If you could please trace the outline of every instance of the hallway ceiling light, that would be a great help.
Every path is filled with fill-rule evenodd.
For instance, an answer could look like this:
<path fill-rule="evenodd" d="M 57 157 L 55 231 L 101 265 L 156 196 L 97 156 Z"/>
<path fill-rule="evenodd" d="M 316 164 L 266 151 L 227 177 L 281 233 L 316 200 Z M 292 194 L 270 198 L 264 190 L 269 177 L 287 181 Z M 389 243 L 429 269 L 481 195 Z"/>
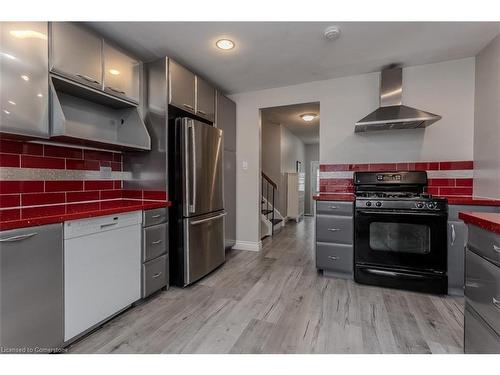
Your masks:
<path fill-rule="evenodd" d="M 339 27 L 337 26 L 328 26 L 324 31 L 324 37 L 328 40 L 332 41 L 337 39 L 340 37 L 341 31 Z"/>
<path fill-rule="evenodd" d="M 309 122 L 313 121 L 317 116 L 317 114 L 313 113 L 306 113 L 299 116 L 304 120 L 304 121 Z"/>
<path fill-rule="evenodd" d="M 234 48 L 235 47 L 235 43 L 231 40 L 227 39 L 221 39 L 216 42 L 216 46 L 220 49 L 225 50 L 230 50 Z"/>

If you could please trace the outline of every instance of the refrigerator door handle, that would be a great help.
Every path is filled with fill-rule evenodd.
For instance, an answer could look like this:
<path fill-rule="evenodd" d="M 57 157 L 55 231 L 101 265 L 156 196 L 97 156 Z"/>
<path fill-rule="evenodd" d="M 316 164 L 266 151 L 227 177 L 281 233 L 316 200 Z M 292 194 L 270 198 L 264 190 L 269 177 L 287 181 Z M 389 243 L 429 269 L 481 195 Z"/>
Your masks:
<path fill-rule="evenodd" d="M 192 119 L 189 126 L 190 130 L 191 142 L 191 153 L 190 157 L 192 173 L 191 176 L 192 177 L 191 190 L 192 199 L 189 205 L 189 212 L 193 213 L 196 212 L 196 195 L 197 187 L 196 162 L 195 131 L 194 122 Z"/>
<path fill-rule="evenodd" d="M 193 225 L 197 225 L 206 222 L 218 219 L 227 215 L 227 213 L 225 212 L 220 214 L 219 215 L 208 218 L 202 219 L 195 221 L 193 221 L 189 224 Z"/>

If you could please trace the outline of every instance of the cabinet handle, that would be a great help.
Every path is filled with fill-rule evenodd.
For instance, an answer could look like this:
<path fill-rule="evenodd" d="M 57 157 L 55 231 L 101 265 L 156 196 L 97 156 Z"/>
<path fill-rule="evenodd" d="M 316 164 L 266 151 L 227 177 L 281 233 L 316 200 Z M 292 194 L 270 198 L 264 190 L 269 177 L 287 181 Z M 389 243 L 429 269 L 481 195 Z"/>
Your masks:
<path fill-rule="evenodd" d="M 500 309 L 500 300 L 498 300 L 494 297 L 493 296 L 492 301 L 493 305 L 498 309 Z"/>
<path fill-rule="evenodd" d="M 332 206 L 329 206 L 330 209 L 338 209 L 338 206 L 330 205 Z"/>
<path fill-rule="evenodd" d="M 157 215 L 152 215 L 151 218 L 154 219 L 162 217 L 161 216 L 161 214 L 155 214 Z"/>
<path fill-rule="evenodd" d="M 21 235 L 4 238 L 0 239 L 0 242 L 12 242 L 21 241 L 25 239 L 30 238 L 38 234 L 39 233 L 33 232 L 35 233 L 32 233 Z"/>
<path fill-rule="evenodd" d="M 194 110 L 194 106 L 193 108 L 192 106 L 187 104 L 183 104 L 183 106 L 191 110 Z"/>
<path fill-rule="evenodd" d="M 336 232 L 341 230 L 338 228 L 328 228 L 327 230 L 332 232 Z"/>
<path fill-rule="evenodd" d="M 100 82 L 88 76 L 81 74 L 77 74 L 75 75 L 83 79 L 92 83 L 94 83 L 99 84 Z"/>
<path fill-rule="evenodd" d="M 493 250 L 500 253 L 500 246 L 494 245 L 493 246 Z"/>
<path fill-rule="evenodd" d="M 451 226 L 452 233 L 451 234 L 451 246 L 453 246 L 455 242 L 456 238 L 456 233 L 455 229 L 454 224 L 450 224 Z"/>
<path fill-rule="evenodd" d="M 155 274 L 152 276 L 153 279 L 157 278 L 162 275 L 162 272 L 159 272 Z"/>
<path fill-rule="evenodd" d="M 161 239 L 159 240 L 154 241 L 150 244 L 155 245 L 162 243 L 163 241 Z"/>
<path fill-rule="evenodd" d="M 207 115 L 207 113 L 201 110 L 198 110 L 198 112 L 204 115 Z"/>
<path fill-rule="evenodd" d="M 101 224 L 100 227 L 102 229 L 108 227 L 113 226 L 119 223 L 115 222 L 113 223 Z"/>
<path fill-rule="evenodd" d="M 335 261 L 335 260 L 339 260 L 341 258 L 337 256 L 328 256 L 328 259 Z"/>
<path fill-rule="evenodd" d="M 116 89 L 112 87 L 107 86 L 106 88 L 116 93 L 117 93 L 121 94 L 126 95 L 126 92 Z"/>

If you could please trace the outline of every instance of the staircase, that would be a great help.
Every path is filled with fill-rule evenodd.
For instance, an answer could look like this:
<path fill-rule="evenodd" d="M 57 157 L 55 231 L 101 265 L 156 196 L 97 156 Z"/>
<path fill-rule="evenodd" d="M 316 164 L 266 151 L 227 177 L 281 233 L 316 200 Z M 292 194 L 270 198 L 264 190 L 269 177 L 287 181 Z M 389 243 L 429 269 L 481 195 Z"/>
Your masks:
<path fill-rule="evenodd" d="M 277 228 L 280 228 L 282 225 L 283 219 L 280 215 L 275 208 L 275 197 L 277 189 L 277 184 L 269 178 L 266 174 L 262 172 L 261 179 L 261 190 L 262 194 L 261 199 L 261 218 L 263 223 L 267 230 L 262 230 L 262 237 L 272 236 Z"/>

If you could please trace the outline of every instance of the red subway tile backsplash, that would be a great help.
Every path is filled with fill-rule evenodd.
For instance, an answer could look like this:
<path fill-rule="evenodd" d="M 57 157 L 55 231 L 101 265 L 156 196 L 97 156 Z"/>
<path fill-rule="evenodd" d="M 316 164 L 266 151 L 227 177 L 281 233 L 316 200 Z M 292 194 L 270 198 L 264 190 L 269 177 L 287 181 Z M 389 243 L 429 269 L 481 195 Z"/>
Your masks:
<path fill-rule="evenodd" d="M 457 195 L 464 196 L 472 196 L 473 190 L 471 187 L 440 187 L 439 190 L 439 195 L 448 196 L 453 196 Z"/>
<path fill-rule="evenodd" d="M 44 192 L 44 181 L 0 181 L 0 194 L 26 193 L 35 192 Z"/>
<path fill-rule="evenodd" d="M 1 153 L 0 154 L 0 167 L 20 167 L 20 156 L 15 154 Z"/>
<path fill-rule="evenodd" d="M 30 206 L 39 205 L 54 204 L 65 203 L 65 193 L 61 192 L 55 193 L 29 193 L 21 194 L 21 204 L 24 206 Z"/>
<path fill-rule="evenodd" d="M 439 165 L 439 169 L 442 170 L 472 170 L 473 168 L 473 161 L 451 161 L 447 162 L 440 162 Z"/>
<path fill-rule="evenodd" d="M 45 145 L 44 148 L 44 155 L 46 156 L 59 157 L 75 159 L 82 159 L 83 157 L 83 151 L 82 149 L 66 147 L 49 145 Z"/>
<path fill-rule="evenodd" d="M 82 160 L 70 159 L 66 159 L 66 169 L 71 170 L 93 170 L 97 171 L 100 170 L 100 166 L 99 161 L 95 160 Z"/>
<path fill-rule="evenodd" d="M 0 220 L 17 219 L 25 212 L 38 209 L 25 208 L 21 210 L 14 207 L 25 206 L 54 205 L 42 208 L 42 214 L 59 214 L 61 209 L 60 203 L 74 203 L 70 207 L 82 205 L 95 205 L 99 203 L 76 203 L 75 202 L 104 200 L 126 198 L 140 199 L 167 200 L 167 192 L 161 191 L 123 190 L 122 180 L 97 180 L 91 180 L 79 179 L 26 181 L 0 180 Z M 76 147 L 53 144 L 43 144 L 21 141 L 0 139 L 0 167 L 19 168 L 34 168 L 79 171 L 98 171 L 101 167 L 110 167 L 114 173 L 123 171 L 121 153 L 102 150 L 89 150 Z M 59 175 L 67 173 L 70 178 L 74 172 L 58 171 Z M 47 175 L 41 172 L 40 176 Z"/>
<path fill-rule="evenodd" d="M 109 190 L 114 189 L 114 181 L 110 180 L 88 180 L 84 182 L 84 189 L 87 190 Z"/>
<path fill-rule="evenodd" d="M 100 198 L 100 192 L 98 191 L 81 191 L 79 192 L 67 192 L 66 195 L 66 202 L 68 203 L 73 202 L 88 201 L 99 200 Z"/>
<path fill-rule="evenodd" d="M 25 155 L 21 155 L 21 168 L 33 168 L 54 169 L 65 169 L 65 159 L 60 158 Z"/>
<path fill-rule="evenodd" d="M 79 191 L 83 190 L 83 181 L 73 180 L 69 180 L 71 181 L 45 181 L 45 191 L 48 192 L 74 191 Z"/>

